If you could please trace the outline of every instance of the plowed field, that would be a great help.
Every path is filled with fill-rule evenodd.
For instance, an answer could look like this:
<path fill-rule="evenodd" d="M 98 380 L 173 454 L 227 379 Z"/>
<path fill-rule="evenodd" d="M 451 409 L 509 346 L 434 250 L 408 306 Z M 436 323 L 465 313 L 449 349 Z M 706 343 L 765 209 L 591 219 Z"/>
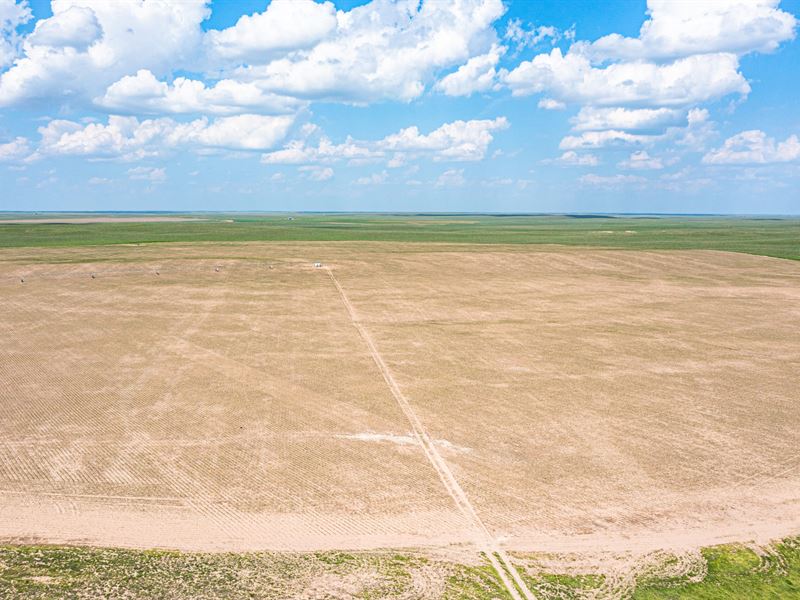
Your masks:
<path fill-rule="evenodd" d="M 489 545 L 521 552 L 642 551 L 781 537 L 800 529 L 800 262 L 715 251 L 644 251 L 421 244 L 297 243 L 293 244 L 176 244 L 65 249 L 8 249 L 0 258 L 0 539 L 195 550 L 308 550 Z"/>

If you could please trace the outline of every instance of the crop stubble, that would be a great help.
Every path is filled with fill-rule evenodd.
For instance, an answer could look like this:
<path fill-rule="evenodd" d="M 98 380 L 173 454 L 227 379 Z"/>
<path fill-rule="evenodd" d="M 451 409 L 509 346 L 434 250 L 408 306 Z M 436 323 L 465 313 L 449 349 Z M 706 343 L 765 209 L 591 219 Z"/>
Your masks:
<path fill-rule="evenodd" d="M 457 510 L 420 446 L 406 442 L 413 433 L 349 317 L 329 276 L 310 265 L 320 259 L 333 270 L 392 375 L 489 531 L 508 548 L 521 551 L 644 550 L 776 537 L 800 530 L 800 406 L 800 265 L 787 261 L 718 252 L 645 252 L 539 248 L 307 243 L 203 245 L 3 251 L 0 267 L 0 538 L 202 550 L 299 550 L 468 544 L 471 524 Z"/>

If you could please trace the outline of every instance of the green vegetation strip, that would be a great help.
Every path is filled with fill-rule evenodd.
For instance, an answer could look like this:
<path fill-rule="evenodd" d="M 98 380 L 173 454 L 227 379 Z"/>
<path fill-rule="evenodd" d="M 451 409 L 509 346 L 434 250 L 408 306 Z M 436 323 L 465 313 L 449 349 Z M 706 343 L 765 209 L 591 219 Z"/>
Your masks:
<path fill-rule="evenodd" d="M 368 214 L 230 215 L 214 214 L 194 222 L 149 222 L 4 224 L 0 217 L 0 247 L 83 246 L 134 243 L 179 242 L 327 241 L 367 241 L 502 244 L 551 244 L 632 249 L 708 249 L 739 252 L 800 260 L 800 218 L 677 217 L 589 216 L 409 215 Z"/>
<path fill-rule="evenodd" d="M 357 553 L 191 553 L 50 546 L 0 546 L 0 598 L 127 598 L 292 598 L 296 597 L 381 599 L 386 598 L 508 599 L 489 564 L 465 565 L 418 555 L 387 552 Z M 630 589 L 610 588 L 602 575 L 527 574 L 528 581 L 538 598 L 626 597 L 636 600 L 681 599 L 800 598 L 800 537 L 774 545 L 766 555 L 735 544 L 703 549 L 701 575 L 659 576 L 657 570 L 643 571 Z"/>
<path fill-rule="evenodd" d="M 506 591 L 489 565 L 463 565 L 411 555 L 391 553 L 346 553 L 334 552 L 295 554 L 291 553 L 192 553 L 49 546 L 0 546 L 0 599 L 60 599 L 67 598 L 142 599 L 159 598 L 182 599 L 222 598 L 226 599 L 342 598 L 382 599 L 386 598 L 507 599 Z"/>

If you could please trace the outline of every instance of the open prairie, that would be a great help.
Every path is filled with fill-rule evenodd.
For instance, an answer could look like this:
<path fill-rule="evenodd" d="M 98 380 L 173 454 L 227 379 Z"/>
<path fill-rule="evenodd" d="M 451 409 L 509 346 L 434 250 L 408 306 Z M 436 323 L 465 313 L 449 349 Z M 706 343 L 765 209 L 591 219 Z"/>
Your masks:
<path fill-rule="evenodd" d="M 688 549 L 730 541 L 766 541 L 800 532 L 800 263 L 717 251 L 639 251 L 530 246 L 305 242 L 277 244 L 180 244 L 60 249 L 6 248 L 0 260 L 0 540 L 206 551 L 437 548 L 460 554 L 478 547 L 523 552 L 613 552 Z"/>

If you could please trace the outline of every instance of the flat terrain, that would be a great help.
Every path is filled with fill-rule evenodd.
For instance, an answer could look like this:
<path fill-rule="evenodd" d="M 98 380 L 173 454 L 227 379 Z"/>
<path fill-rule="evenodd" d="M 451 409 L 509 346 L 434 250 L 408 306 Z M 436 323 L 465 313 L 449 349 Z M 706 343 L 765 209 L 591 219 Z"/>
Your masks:
<path fill-rule="evenodd" d="M 383 442 L 381 437 L 404 439 L 408 426 L 352 326 L 327 275 L 287 251 L 267 251 L 262 260 L 208 260 L 192 249 L 145 250 L 149 264 L 115 263 L 13 269 L 3 288 L 3 378 L 0 498 L 0 535 L 131 546 L 164 546 L 191 549 L 306 549 L 375 547 L 458 542 L 465 539 L 461 518 L 417 444 Z M 258 257 L 258 249 L 242 249 L 243 253 Z"/>
<path fill-rule="evenodd" d="M 800 221 L 762 220 L 455 216 L 244 216 L 208 215 L 206 222 L 131 222 L 0 224 L 0 506 L 0 567 L 0 596 L 9 597 L 170 597 L 469 598 L 538 598 L 652 598 L 800 596 L 800 453 L 800 263 L 764 255 L 800 258 Z M 399 239 L 404 243 L 330 240 Z"/>
<path fill-rule="evenodd" d="M 191 218 L 194 222 L 134 222 L 134 218 L 165 217 L 165 213 L 116 215 L 84 214 L 82 218 L 114 217 L 119 222 L 45 224 L 41 223 L 7 224 L 2 218 L 74 218 L 76 214 L 20 213 L 0 213 L 0 247 L 22 247 L 45 246 L 57 247 L 166 242 L 364 241 L 532 245 L 551 244 L 586 247 L 651 250 L 701 249 L 730 251 L 800 260 L 800 222 L 799 218 L 699 216 L 694 217 L 631 215 L 502 215 L 459 214 L 447 215 L 414 214 L 245 214 L 193 213 L 170 216 Z"/>
<path fill-rule="evenodd" d="M 373 552 L 329 574 L 330 556 L 268 558 L 276 564 L 299 564 L 343 590 L 393 584 L 380 597 L 491 597 L 503 587 L 487 564 L 476 563 L 484 526 L 492 543 L 506 550 L 536 593 L 583 586 L 625 590 L 665 550 L 678 557 L 679 575 L 693 582 L 701 546 L 738 542 L 764 544 L 800 531 L 800 262 L 707 250 L 642 251 L 552 246 L 300 242 L 124 245 L 66 248 L 8 247 L 0 256 L 0 542 L 176 549 L 194 552 Z M 0 572 L 21 573 L 28 555 L 0 551 Z M 424 553 L 404 556 L 411 566 L 398 576 L 383 547 Z"/>
<path fill-rule="evenodd" d="M 169 216 L 133 216 L 123 217 L 103 216 L 81 217 L 70 216 L 64 217 L 53 217 L 43 216 L 38 218 L 0 219 L 0 224 L 4 225 L 15 224 L 86 224 L 109 223 L 152 223 L 187 222 L 201 220 L 193 218 Z"/>

